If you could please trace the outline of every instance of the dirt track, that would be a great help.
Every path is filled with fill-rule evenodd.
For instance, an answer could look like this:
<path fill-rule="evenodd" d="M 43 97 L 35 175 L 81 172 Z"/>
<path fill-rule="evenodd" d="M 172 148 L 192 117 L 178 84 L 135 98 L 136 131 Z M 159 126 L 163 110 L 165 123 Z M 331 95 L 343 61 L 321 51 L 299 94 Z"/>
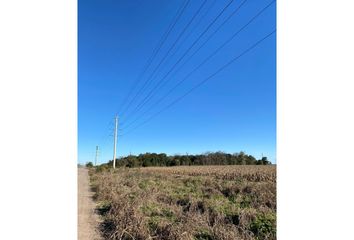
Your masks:
<path fill-rule="evenodd" d="M 78 171 L 78 240 L 99 240 L 101 239 L 97 229 L 98 221 L 98 217 L 95 213 L 94 208 L 95 210 L 95 205 L 92 199 L 93 194 L 89 186 L 89 181 L 88 170 L 84 168 L 79 168 Z"/>

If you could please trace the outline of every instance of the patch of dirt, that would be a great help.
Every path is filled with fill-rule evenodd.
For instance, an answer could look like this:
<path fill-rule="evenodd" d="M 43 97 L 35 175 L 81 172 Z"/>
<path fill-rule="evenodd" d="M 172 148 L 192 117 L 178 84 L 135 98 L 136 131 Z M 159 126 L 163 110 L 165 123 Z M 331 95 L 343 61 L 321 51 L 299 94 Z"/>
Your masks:
<path fill-rule="evenodd" d="M 91 190 L 89 186 L 89 179 L 88 170 L 84 168 L 78 168 L 78 240 L 102 240 L 98 229 L 99 223 L 99 218 L 95 211 L 95 204 L 92 198 L 93 194 L 94 194 Z"/>

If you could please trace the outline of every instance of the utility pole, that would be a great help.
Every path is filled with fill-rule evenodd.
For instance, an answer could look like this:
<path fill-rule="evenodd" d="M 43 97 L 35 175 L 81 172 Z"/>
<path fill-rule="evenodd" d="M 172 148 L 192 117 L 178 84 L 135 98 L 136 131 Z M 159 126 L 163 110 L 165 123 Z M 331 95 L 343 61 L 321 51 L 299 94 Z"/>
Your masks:
<path fill-rule="evenodd" d="M 113 167 L 115 170 L 116 162 L 116 152 L 117 138 L 118 122 L 118 117 L 116 114 L 115 118 L 115 122 L 114 137 L 114 145 L 113 160 Z"/>
<path fill-rule="evenodd" d="M 97 162 L 99 151 L 99 146 L 96 146 L 96 150 L 95 161 L 95 166 L 97 166 Z"/>

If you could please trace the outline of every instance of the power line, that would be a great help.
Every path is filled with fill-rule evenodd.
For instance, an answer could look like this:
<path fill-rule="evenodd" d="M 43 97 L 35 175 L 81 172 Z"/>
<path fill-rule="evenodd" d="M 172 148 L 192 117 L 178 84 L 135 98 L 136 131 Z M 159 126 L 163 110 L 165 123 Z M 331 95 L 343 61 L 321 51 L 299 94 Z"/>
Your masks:
<path fill-rule="evenodd" d="M 217 16 L 198 37 L 187 50 L 177 61 L 172 67 L 163 77 L 158 83 L 138 105 L 134 108 L 133 112 L 135 112 L 138 108 L 140 109 L 141 107 L 139 106 L 144 105 L 144 102 L 162 82 L 173 70 L 177 65 L 188 53 L 195 45 L 204 35 L 210 28 L 219 18 L 226 10 L 231 4 L 234 0 L 231 0 L 222 10 Z M 247 0 L 244 0 L 244 1 L 237 10 L 244 4 Z"/>
<path fill-rule="evenodd" d="M 249 25 L 265 11 L 276 1 L 274 0 L 264 7 L 255 15 L 244 25 L 238 30 L 212 53 L 207 57 L 195 68 L 190 72 L 180 81 L 173 87 L 162 97 L 159 99 L 144 112 L 143 111 L 142 115 L 134 120 L 129 124 L 125 127 L 127 128 L 132 125 L 132 124 L 138 120 L 153 108 L 159 104 L 161 102 L 172 92 L 179 86 L 184 82 L 196 71 L 207 62 L 236 37 L 242 31 Z"/>
<path fill-rule="evenodd" d="M 99 142 L 98 143 L 99 146 L 101 146 L 101 151 L 102 153 L 104 149 L 107 145 L 113 136 L 112 133 L 114 129 L 113 130 L 114 124 L 114 118 L 111 118 L 111 119 L 106 128 L 105 127 L 105 132 L 108 131 L 108 134 L 102 135 Z M 123 136 L 119 134 L 118 134 L 117 136 Z M 120 130 L 122 129 L 117 129 Z"/>
<path fill-rule="evenodd" d="M 173 54 L 168 58 L 171 59 L 175 56 L 175 55 L 180 49 L 186 41 L 192 34 L 196 32 L 194 30 L 201 24 L 203 19 L 207 16 L 210 10 L 212 9 L 216 2 L 216 0 L 213 0 L 213 1 L 209 6 L 203 15 L 198 21 L 193 28 L 194 29 L 191 29 L 180 45 L 176 47 L 176 49 Z"/>
<path fill-rule="evenodd" d="M 175 41 L 164 56 L 160 61 L 153 71 L 150 75 L 148 79 L 145 81 L 143 85 L 134 96 L 122 113 L 120 114 L 121 116 L 122 117 L 126 111 L 131 105 L 139 95 L 148 85 L 150 83 L 153 76 L 161 65 L 164 62 L 168 55 L 177 43 L 187 29 L 193 21 L 203 7 L 207 1 L 205 0 L 204 0 L 200 7 L 199 7 L 197 11 L 190 20 L 184 28 L 180 33 Z"/>
<path fill-rule="evenodd" d="M 273 29 L 273 31 L 266 35 L 266 36 L 259 40 L 240 54 L 221 67 L 215 72 L 205 79 L 196 85 L 184 94 L 176 99 L 171 103 L 155 114 L 140 124 L 136 126 L 126 133 L 124 135 L 128 134 L 135 130 L 139 127 L 145 124 L 150 121 L 158 115 L 160 114 L 181 100 L 188 95 L 193 91 L 208 81 L 213 77 L 244 55 L 253 49 L 258 45 L 269 37 L 277 31 Z"/>
<path fill-rule="evenodd" d="M 162 36 L 149 59 L 148 60 L 143 69 L 135 80 L 128 93 L 125 97 L 120 108 L 121 110 L 124 107 L 127 101 L 130 97 L 132 93 L 135 89 L 148 69 L 166 41 L 168 37 L 184 12 L 186 8 L 190 1 L 191 0 L 185 0 L 180 6 L 168 28 Z M 108 125 L 113 124 L 113 118 L 112 118 L 109 123 Z M 103 141 L 104 136 L 103 135 L 101 139 L 99 142 Z M 116 114 L 118 111 L 117 109 Z M 109 126 L 106 127 L 109 128 Z"/>
<path fill-rule="evenodd" d="M 156 56 L 162 47 L 172 30 L 182 15 L 184 11 L 189 3 L 190 0 L 186 0 L 184 4 L 181 5 L 176 14 L 173 20 L 166 31 L 163 35 L 158 44 L 155 48 L 152 55 L 151 55 L 142 71 L 134 82 L 128 93 L 125 98 L 121 107 L 121 110 L 125 104 L 130 97 L 130 96 L 135 89 L 135 88 L 138 84 L 145 73 L 150 66 Z"/>
<path fill-rule="evenodd" d="M 172 31 L 178 21 L 183 14 L 190 1 L 191 0 L 186 0 L 180 7 L 177 12 L 174 18 L 165 32 L 159 41 L 152 54 L 145 65 L 145 66 L 137 78 L 134 82 L 128 93 L 125 97 L 125 99 L 121 108 L 122 109 L 127 101 L 130 97 L 131 93 L 133 92 L 143 76 L 146 72 L 166 41 L 169 35 Z M 110 136 L 110 132 L 107 136 L 103 135 L 100 139 L 99 143 L 104 143 L 100 145 L 105 146 Z M 111 119 L 107 126 L 107 130 L 109 130 L 110 125 L 114 124 L 113 123 L 112 119 Z M 117 136 L 122 136 L 118 134 Z"/>
<path fill-rule="evenodd" d="M 243 5 L 248 0 L 244 0 L 239 7 L 234 10 L 224 21 L 212 34 L 210 34 L 208 38 L 201 44 L 197 50 L 193 52 L 194 53 L 187 58 L 187 60 L 173 73 L 175 74 L 181 70 L 189 60 L 193 58 L 193 57 L 217 32 L 221 29 L 223 25 L 231 19 L 234 15 Z M 166 79 L 164 78 L 160 80 L 160 84 L 162 85 L 157 84 L 153 90 L 155 90 L 155 93 L 164 86 L 166 85 L 169 80 L 163 82 L 162 80 Z M 135 110 L 137 111 L 137 112 L 152 99 L 155 94 L 151 92 L 150 96 L 145 98 L 143 103 L 141 104 L 144 105 L 139 108 Z"/>

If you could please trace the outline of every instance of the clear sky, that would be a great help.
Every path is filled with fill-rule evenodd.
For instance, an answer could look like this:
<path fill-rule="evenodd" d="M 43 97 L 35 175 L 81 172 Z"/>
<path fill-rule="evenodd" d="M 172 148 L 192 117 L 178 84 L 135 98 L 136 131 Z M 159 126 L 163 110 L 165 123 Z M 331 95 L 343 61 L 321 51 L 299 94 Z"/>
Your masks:
<path fill-rule="evenodd" d="M 259 159 L 263 153 L 271 161 L 276 163 L 276 33 L 270 36 L 192 92 L 159 114 L 155 114 L 222 67 L 276 28 L 276 3 L 272 4 L 245 27 L 247 23 L 272 1 L 264 0 L 232 1 L 221 15 L 217 17 L 231 0 L 148 0 L 79 0 L 78 25 L 78 150 L 79 162 L 83 163 L 94 160 L 95 147 L 99 144 L 100 150 L 99 163 L 106 162 L 113 158 L 113 120 L 115 113 L 119 113 L 119 122 L 117 156 L 150 152 L 164 152 L 168 154 L 188 153 L 192 154 L 210 151 L 223 151 L 231 153 L 243 151 Z M 193 73 L 161 102 L 155 103 L 241 28 L 240 33 Z M 142 78 L 137 80 L 160 41 L 179 12 L 180 17 L 170 32 L 156 56 Z M 152 91 L 152 97 L 138 112 L 133 110 Z M 220 29 L 219 27 L 236 8 L 240 8 Z M 148 82 L 140 93 L 135 95 L 147 80 Z M 164 84 L 159 88 L 154 88 L 160 81 Z M 209 39 L 196 53 L 192 55 L 207 39 Z M 134 85 L 133 94 L 128 94 Z M 180 39 L 173 45 L 182 32 Z"/>

